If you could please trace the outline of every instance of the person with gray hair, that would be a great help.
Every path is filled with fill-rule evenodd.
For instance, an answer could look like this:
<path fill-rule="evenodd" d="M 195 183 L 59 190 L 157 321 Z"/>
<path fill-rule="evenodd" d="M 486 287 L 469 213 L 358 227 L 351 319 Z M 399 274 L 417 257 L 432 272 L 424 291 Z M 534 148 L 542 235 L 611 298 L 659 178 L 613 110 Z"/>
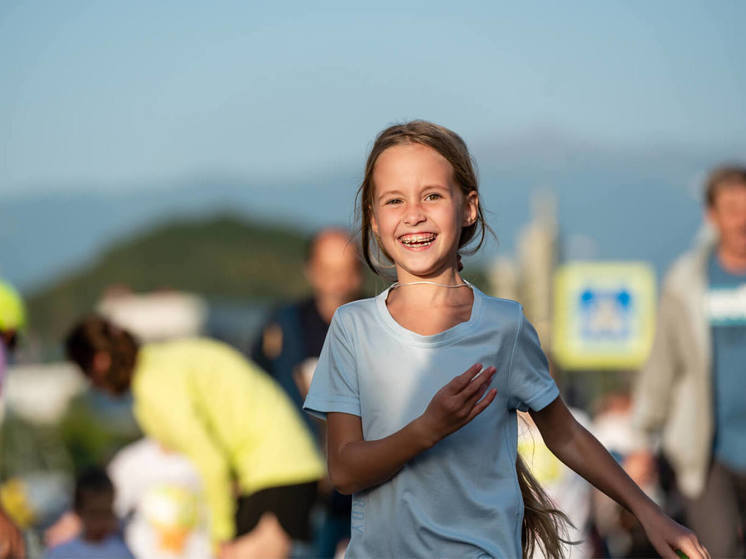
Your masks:
<path fill-rule="evenodd" d="M 657 331 L 649 360 L 640 372 L 636 386 L 634 415 L 637 425 L 650 436 L 662 432 L 661 442 L 662 452 L 673 468 L 679 490 L 683 497 L 687 522 L 714 557 L 743 557 L 746 525 L 746 357 L 746 166 L 723 166 L 710 173 L 705 192 L 705 214 L 716 235 L 714 241 L 701 243 L 674 264 L 664 280 L 659 311 Z"/>

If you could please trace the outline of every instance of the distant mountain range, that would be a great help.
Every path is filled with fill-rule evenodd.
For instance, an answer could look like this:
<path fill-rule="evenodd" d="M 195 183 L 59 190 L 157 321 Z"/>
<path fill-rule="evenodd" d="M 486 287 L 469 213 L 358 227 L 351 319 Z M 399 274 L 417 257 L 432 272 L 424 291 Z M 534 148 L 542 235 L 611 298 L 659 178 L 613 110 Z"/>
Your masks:
<path fill-rule="evenodd" d="M 97 253 L 112 243 L 174 220 L 204 218 L 228 212 L 264 223 L 273 221 L 283 228 L 305 233 L 330 220 L 312 209 L 331 204 L 329 189 L 294 185 L 265 185 L 257 188 L 233 179 L 212 178 L 192 181 L 175 186 L 135 187 L 114 192 L 94 189 L 5 197 L 0 206 L 0 276 L 9 279 L 27 294 L 56 282 L 58 278 L 92 261 Z M 344 214 L 332 222 L 343 226 L 349 222 L 348 214 Z M 351 209 L 353 192 L 344 198 Z M 336 202 L 335 207 L 342 209 L 342 205 Z"/>
<path fill-rule="evenodd" d="M 697 189 L 708 167 L 716 161 L 709 155 L 688 153 L 684 150 L 603 151 L 592 146 L 573 144 L 550 135 L 538 133 L 518 140 L 482 144 L 474 150 L 479 166 L 482 199 L 490 223 L 500 240 L 483 249 L 480 263 L 498 253 L 511 253 L 517 233 L 530 217 L 531 193 L 542 189 L 555 193 L 564 253 L 567 258 L 640 259 L 652 262 L 660 273 L 677 253 L 689 245 L 702 219 Z M 325 224 L 352 225 L 354 194 L 360 179 L 360 169 L 342 165 L 323 174 L 307 175 L 290 180 L 252 181 L 243 178 L 211 176 L 170 185 L 134 186 L 113 191 L 90 188 L 56 193 L 49 187 L 46 194 L 6 194 L 0 204 L 0 275 L 15 283 L 26 295 L 39 292 L 94 261 L 97 254 L 111 244 L 176 219 L 205 218 L 228 211 L 234 215 L 296 231 L 301 236 Z M 292 167 L 277 173 L 293 174 Z"/>

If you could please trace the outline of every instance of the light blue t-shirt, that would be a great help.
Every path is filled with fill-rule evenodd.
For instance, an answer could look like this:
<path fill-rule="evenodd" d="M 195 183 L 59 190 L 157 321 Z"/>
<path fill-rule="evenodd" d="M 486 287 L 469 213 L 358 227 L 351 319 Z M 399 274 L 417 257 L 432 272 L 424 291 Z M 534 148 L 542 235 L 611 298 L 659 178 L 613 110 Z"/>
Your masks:
<path fill-rule="evenodd" d="M 707 297 L 707 307 L 712 335 L 713 388 L 715 417 L 715 434 L 713 442 L 713 452 L 718 459 L 729 467 L 742 472 L 746 470 L 746 274 L 734 274 L 727 271 L 720 265 L 717 255 L 713 254 L 710 259 L 708 271 L 709 287 Z"/>
<path fill-rule="evenodd" d="M 523 504 L 516 474 L 517 438 L 516 408 L 540 410 L 558 397 L 558 390 L 548 371 L 547 363 L 535 331 L 516 302 L 489 297 L 473 287 L 474 301 L 470 319 L 438 334 L 424 337 L 404 328 L 393 319 L 385 304 L 390 288 L 376 297 L 347 304 L 337 310 L 330 327 L 305 405 L 305 410 L 324 419 L 327 412 L 342 412 L 361 416 L 364 440 L 376 440 L 391 435 L 422 414 L 437 391 L 476 362 L 498 369 L 489 386 L 498 390 L 496 400 L 471 422 L 412 460 L 388 482 L 353 495 L 351 533 L 347 556 L 352 558 L 465 557 L 520 557 Z"/>

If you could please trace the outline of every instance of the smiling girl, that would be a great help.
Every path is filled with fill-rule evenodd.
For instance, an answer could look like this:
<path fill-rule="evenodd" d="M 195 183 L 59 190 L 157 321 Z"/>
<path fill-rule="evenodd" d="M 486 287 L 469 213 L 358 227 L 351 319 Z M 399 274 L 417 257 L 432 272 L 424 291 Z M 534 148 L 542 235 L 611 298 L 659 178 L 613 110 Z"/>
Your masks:
<path fill-rule="evenodd" d="M 529 411 L 548 446 L 562 461 L 637 515 L 656 549 L 665 557 L 676 558 L 675 548 L 693 557 L 708 557 L 692 533 L 671 520 L 635 485 L 599 443 L 569 413 L 550 374 L 537 335 L 516 302 L 488 297 L 459 275 L 459 251 L 472 241 L 481 246 L 487 228 L 479 201 L 477 181 L 466 145 L 456 133 L 429 122 L 417 121 L 388 128 L 379 135 L 369 157 L 359 195 L 363 255 L 375 272 L 387 265 L 395 269 L 397 281 L 376 297 L 341 306 L 334 315 L 304 408 L 327 421 L 328 467 L 331 480 L 341 492 L 353 494 L 352 535 L 347 557 L 527 557 L 539 545 L 548 557 L 561 557 L 561 535 L 564 516 L 553 507 L 517 455 L 516 410 Z"/>

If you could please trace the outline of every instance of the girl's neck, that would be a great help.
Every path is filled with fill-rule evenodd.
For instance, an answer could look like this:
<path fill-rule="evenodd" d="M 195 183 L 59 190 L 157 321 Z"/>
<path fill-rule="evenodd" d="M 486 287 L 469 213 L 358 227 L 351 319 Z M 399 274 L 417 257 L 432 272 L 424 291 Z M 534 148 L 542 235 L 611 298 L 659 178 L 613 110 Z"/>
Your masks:
<path fill-rule="evenodd" d="M 451 278 L 407 277 L 399 273 L 399 286 L 389 290 L 386 302 L 389 312 L 393 319 L 406 329 L 421 335 L 432 335 L 440 333 L 470 319 L 474 301 L 474 293 L 470 287 L 451 288 L 442 286 L 466 284 L 458 274 Z M 432 282 L 436 283 L 421 283 L 419 282 Z"/>
<path fill-rule="evenodd" d="M 470 303 L 474 300 L 471 290 L 455 269 L 437 275 L 422 277 L 401 272 L 397 274 L 397 281 L 393 284 L 388 300 L 395 299 L 402 303 L 413 306 L 444 305 L 449 306 Z"/>

